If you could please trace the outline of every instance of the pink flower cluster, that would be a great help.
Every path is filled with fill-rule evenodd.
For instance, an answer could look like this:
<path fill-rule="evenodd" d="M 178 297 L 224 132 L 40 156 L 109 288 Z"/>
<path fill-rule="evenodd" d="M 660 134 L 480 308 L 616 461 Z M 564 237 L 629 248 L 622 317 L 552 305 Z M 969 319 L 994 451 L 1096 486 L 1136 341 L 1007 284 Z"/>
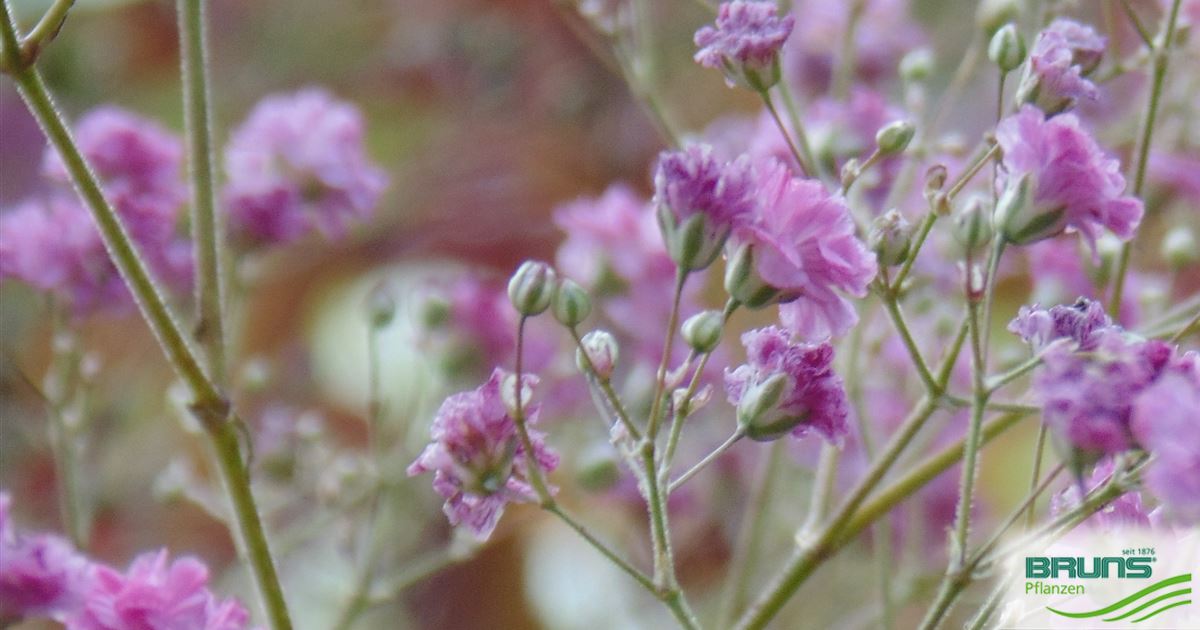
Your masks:
<path fill-rule="evenodd" d="M 1200 412 L 1200 356 L 1193 352 L 1181 353 L 1163 341 L 1138 339 L 1110 324 L 1092 309 L 1095 303 L 1082 301 L 1075 306 L 1024 313 L 1017 328 L 1036 329 L 1035 339 L 1069 335 L 1080 344 L 1049 347 L 1044 358 L 1044 367 L 1033 383 L 1043 403 L 1043 419 L 1072 449 L 1070 460 L 1078 469 L 1101 457 L 1139 447 L 1155 456 L 1146 472 L 1147 485 L 1175 516 L 1189 520 L 1200 519 L 1200 435 L 1193 429 Z"/>
<path fill-rule="evenodd" d="M 1112 326 L 1112 322 L 1099 302 L 1081 297 L 1072 305 L 1057 305 L 1045 310 L 1037 305 L 1021 307 L 1017 317 L 1008 325 L 1008 330 L 1018 335 L 1037 352 L 1055 340 L 1066 338 L 1073 340 L 1081 350 L 1087 351 L 1095 348 L 1106 329 Z"/>
<path fill-rule="evenodd" d="M 236 239 L 247 244 L 289 243 L 317 231 L 330 238 L 344 234 L 351 223 L 369 216 L 387 185 L 387 177 L 366 155 L 364 144 L 364 123 L 357 109 L 322 90 L 311 87 L 293 94 L 265 97 L 233 133 L 225 152 L 226 187 L 224 193 L 231 231 Z"/>
<path fill-rule="evenodd" d="M 1026 105 L 1017 113 L 1001 121 L 997 128 L 997 140 L 1003 151 L 1004 186 L 1019 186 L 1021 178 L 1028 178 L 1029 195 L 1002 226 L 1006 237 L 1014 243 L 1025 244 L 1053 236 L 1069 227 L 1079 232 L 1093 249 L 1102 229 L 1107 229 L 1123 241 L 1131 238 L 1143 216 L 1142 200 L 1125 195 L 1125 179 L 1120 173 L 1120 161 L 1107 156 L 1073 113 L 1048 118 L 1040 109 Z"/>
<path fill-rule="evenodd" d="M 747 427 L 752 438 L 773 438 L 778 431 L 789 432 L 796 437 L 801 437 L 814 430 L 832 444 L 841 445 L 849 431 L 847 422 L 849 406 L 842 381 L 832 369 L 834 352 L 830 343 L 810 344 L 792 342 L 789 332 L 774 326 L 747 332 L 741 337 L 747 353 L 747 363 L 732 370 L 725 370 L 726 391 L 729 402 L 739 409 L 739 422 L 748 422 L 753 426 Z M 742 418 L 747 404 L 755 407 L 752 418 Z M 749 401 L 757 396 L 766 400 L 767 406 L 762 407 Z M 773 380 L 782 384 L 771 386 Z"/>
<path fill-rule="evenodd" d="M 62 623 L 69 630 L 244 630 L 248 623 L 248 613 L 236 599 L 219 599 L 208 588 L 208 570 L 199 560 L 187 557 L 170 561 L 165 550 L 138 556 L 127 571 L 120 571 L 90 560 L 75 550 L 65 539 L 51 534 L 28 534 L 18 531 L 11 522 L 9 495 L 0 492 L 0 624 L 27 618 L 50 618 Z"/>
<path fill-rule="evenodd" d="M 1028 72 L 1023 82 L 1021 91 L 1028 101 L 1035 101 L 1048 112 L 1054 113 L 1081 99 L 1095 100 L 1098 92 L 1096 85 L 1085 77 L 1098 66 L 1106 46 L 1106 39 L 1099 35 L 1089 26 L 1064 18 L 1058 18 L 1038 35 L 1030 52 Z"/>
<path fill-rule="evenodd" d="M 74 127 L 77 144 L 101 181 L 105 196 L 112 204 L 140 252 L 160 281 L 177 288 L 185 287 L 191 278 L 191 246 L 176 233 L 180 212 L 187 192 L 182 177 L 182 143 L 178 138 L 155 123 L 115 107 L 102 107 L 85 114 Z M 60 157 L 52 150 L 47 150 L 43 169 L 49 185 L 47 190 L 0 217 L 0 279 L 13 278 L 54 295 L 80 314 L 131 304 L 128 291 L 110 259 L 88 210 L 68 187 L 69 182 Z"/>
<path fill-rule="evenodd" d="M 781 292 L 780 318 L 785 326 L 805 339 L 822 339 L 842 334 L 857 322 L 855 308 L 837 290 L 859 297 L 866 295 L 868 285 L 878 271 L 875 258 L 857 236 L 844 199 L 830 194 L 819 181 L 795 178 L 783 163 L 771 160 L 758 164 L 757 187 L 760 208 L 753 219 L 735 230 L 733 241 L 752 248 L 756 271 L 765 283 Z"/>
<path fill-rule="evenodd" d="M 731 87 L 741 81 L 753 89 L 764 90 L 777 82 L 779 53 L 794 28 L 795 18 L 790 14 L 779 18 L 774 1 L 754 0 L 734 0 L 720 5 L 714 26 L 704 26 L 695 33 L 694 40 L 699 49 L 695 55 L 695 61 L 706 67 L 723 70 Z"/>
<path fill-rule="evenodd" d="M 445 500 L 444 511 L 452 525 L 465 525 L 479 540 L 485 540 L 492 534 L 508 502 L 535 502 L 537 497 L 530 483 L 525 449 L 519 438 L 517 425 L 509 410 L 516 402 L 515 379 L 497 368 L 486 383 L 477 389 L 452 395 L 444 401 L 434 420 L 431 431 L 432 441 L 408 468 L 409 476 L 434 471 L 434 488 Z M 533 459 L 542 470 L 550 471 L 557 467 L 559 457 L 546 446 L 541 432 L 530 429 L 529 434 L 534 450 Z M 537 381 L 536 377 L 524 376 L 520 387 L 522 400 L 527 402 Z M 525 423 L 536 423 L 539 407 L 523 404 Z"/>

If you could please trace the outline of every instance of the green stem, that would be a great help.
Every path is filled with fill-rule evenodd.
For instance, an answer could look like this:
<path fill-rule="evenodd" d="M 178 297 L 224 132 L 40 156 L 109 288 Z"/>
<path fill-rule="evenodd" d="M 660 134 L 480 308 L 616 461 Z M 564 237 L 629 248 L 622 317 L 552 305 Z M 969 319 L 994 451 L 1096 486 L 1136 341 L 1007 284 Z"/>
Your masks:
<path fill-rule="evenodd" d="M 226 365 L 223 318 L 223 278 L 220 261 L 221 240 L 215 208 L 215 186 L 209 82 L 209 68 L 205 11 L 205 0 L 177 0 L 181 66 L 191 195 L 191 223 L 196 261 L 196 299 L 197 317 L 193 335 L 205 354 L 210 375 L 218 387 L 224 386 Z"/>
<path fill-rule="evenodd" d="M 962 460 L 966 438 L 948 446 L 914 466 L 896 480 L 876 493 L 858 509 L 839 534 L 838 548 L 850 542 L 869 526 L 918 490 Z M 986 422 L 982 431 L 981 443 L 986 444 L 1019 422 L 1026 414 L 1010 413 Z"/>
<path fill-rule="evenodd" d="M 931 230 L 939 215 L 932 208 L 925 216 L 918 228 L 914 239 L 913 246 L 891 285 L 890 293 L 899 293 L 903 287 L 903 283 L 909 274 L 919 253 L 923 247 Z"/>
<path fill-rule="evenodd" d="M 1038 434 L 1036 438 L 1032 464 L 1031 483 L 1031 489 L 1037 487 L 1039 480 L 1046 442 L 1048 435 L 1048 426 L 1043 422 L 1039 424 Z M 1035 520 L 1036 510 L 1036 503 L 1030 503 L 1027 509 L 1027 520 L 1026 524 L 1027 528 L 1032 528 Z"/>
<path fill-rule="evenodd" d="M 1152 47 L 1153 70 L 1152 84 L 1145 114 L 1143 118 L 1134 177 L 1133 195 L 1140 198 L 1143 193 L 1154 129 L 1168 67 L 1169 49 L 1173 42 L 1182 0 L 1173 0 L 1171 7 L 1164 26 L 1164 31 Z M 1114 320 L 1119 321 L 1120 307 L 1122 301 L 1127 270 L 1131 257 L 1132 239 L 1122 245 L 1117 264 L 1109 310 Z"/>
<path fill-rule="evenodd" d="M 242 461 L 236 433 L 238 420 L 231 414 L 228 403 L 203 368 L 128 235 L 119 217 L 104 195 L 97 178 L 86 162 L 58 111 L 40 74 L 33 64 L 21 66 L 17 47 L 16 27 L 7 0 L 0 0 L 0 40 L 19 93 L 53 148 L 57 151 L 77 191 L 93 217 L 111 259 L 128 286 L 140 311 L 172 365 L 188 387 L 192 397 L 191 410 L 199 419 L 216 450 L 223 479 L 234 510 L 244 554 L 251 567 L 271 628 L 281 630 L 291 627 L 285 603 Z"/>
<path fill-rule="evenodd" d="M 1168 339 L 1168 343 L 1175 344 L 1179 343 L 1186 337 L 1193 332 L 1200 329 L 1200 312 L 1197 312 L 1194 316 Z"/>
<path fill-rule="evenodd" d="M 676 279 L 672 301 L 672 305 L 667 324 L 666 336 L 658 369 L 650 414 L 647 425 L 646 438 L 652 442 L 656 439 L 661 425 L 662 408 L 666 394 L 666 386 L 667 374 L 673 348 L 674 339 L 677 334 L 679 315 L 683 289 L 687 276 L 687 271 L 680 269 L 676 271 Z M 652 469 L 648 474 L 655 475 Z"/>
<path fill-rule="evenodd" d="M 1002 373 L 998 374 L 986 379 L 985 384 L 985 390 L 990 394 L 995 392 L 1001 388 L 1031 371 L 1037 367 L 1042 363 L 1044 352 L 1038 352 L 1035 356 L 1025 361 Z"/>
<path fill-rule="evenodd" d="M 600 376 L 582 344 L 582 339 L 576 327 L 571 327 L 570 332 L 575 342 L 579 354 L 584 360 L 585 366 L 589 374 L 596 382 L 612 407 L 622 425 L 634 440 L 642 439 L 641 432 L 632 421 L 622 401 L 613 388 L 609 378 Z"/>
<path fill-rule="evenodd" d="M 880 297 L 916 368 L 919 376 L 929 394 L 934 397 L 938 396 L 941 392 L 908 326 L 898 301 L 894 292 L 881 282 L 879 286 Z"/>
<path fill-rule="evenodd" d="M 51 422 L 49 434 L 54 460 L 59 502 L 64 529 L 75 546 L 86 550 L 89 537 L 89 527 L 79 471 L 79 464 L 83 455 L 79 435 L 79 425 L 83 411 L 80 404 L 80 390 L 83 385 L 80 370 L 81 356 L 76 335 L 67 322 L 67 317 L 56 305 L 52 305 L 53 335 L 51 364 L 44 387 Z"/>
<path fill-rule="evenodd" d="M 799 148 L 778 112 L 768 91 L 764 90 L 759 93 L 766 108 L 772 117 L 785 141 L 792 155 L 796 160 L 804 176 L 812 178 L 818 176 L 811 157 Z"/>
<path fill-rule="evenodd" d="M 250 565 L 256 587 L 266 612 L 269 627 L 275 630 L 289 630 L 292 626 L 281 586 L 266 536 L 251 489 L 249 477 L 241 451 L 236 419 L 231 419 L 210 430 L 209 435 L 216 454 L 220 474 L 228 496 L 233 505 L 242 553 Z"/>
<path fill-rule="evenodd" d="M 660 466 L 660 474 L 665 477 L 669 473 L 681 435 L 683 426 L 687 417 L 690 413 L 690 406 L 699 385 L 701 378 L 709 360 L 712 356 L 710 352 L 701 355 L 694 370 L 688 386 L 680 403 L 675 410 L 675 415 L 664 454 Z M 727 323 L 732 314 L 740 307 L 740 303 L 731 298 L 726 303 L 723 312 L 723 323 Z M 691 363 L 690 359 L 687 363 Z"/>
<path fill-rule="evenodd" d="M 74 4 L 75 0 L 55 0 L 54 2 L 38 22 L 21 41 L 20 47 L 22 56 L 27 63 L 31 63 L 45 46 L 56 37 L 63 25 L 70 10 Z"/>
<path fill-rule="evenodd" d="M 1059 465 L 1052 474 L 1047 477 L 1042 484 L 1036 486 L 1009 516 L 988 542 L 967 560 L 960 570 L 942 582 L 937 595 L 920 626 L 921 630 L 931 630 L 939 625 L 958 597 L 974 580 L 974 573 L 997 544 L 1005 532 L 1020 519 L 1021 515 L 1050 484 L 1057 475 L 1062 472 L 1063 466 Z"/>
<path fill-rule="evenodd" d="M 110 256 L 121 275 L 129 286 L 139 309 L 172 364 L 188 386 L 197 404 L 216 406 L 224 404 L 219 392 L 206 375 L 159 290 L 148 271 L 115 211 L 102 193 L 99 182 L 75 144 L 71 133 L 59 115 L 40 73 L 32 66 L 13 74 L 18 90 L 52 146 L 61 157 L 75 187 L 91 213 Z M 0 3 L 4 13 L 0 26 L 0 34 L 5 35 L 5 50 L 10 50 L 10 40 L 15 41 L 11 18 L 6 1 Z"/>
<path fill-rule="evenodd" d="M 936 405 L 927 396 L 912 412 L 860 481 L 851 491 L 835 513 L 820 530 L 803 541 L 781 571 L 766 588 L 760 598 L 749 608 L 736 625 L 739 630 L 761 629 L 774 618 L 800 586 L 833 551 L 833 545 L 845 525 L 868 494 L 883 478 L 886 473 L 936 409 Z"/>
<path fill-rule="evenodd" d="M 674 480 L 670 482 L 667 488 L 668 495 L 675 491 L 705 467 L 714 461 L 745 436 L 745 429 L 739 428 L 724 442 L 708 454 L 697 463 Z"/>
<path fill-rule="evenodd" d="M 524 403 L 522 380 L 523 374 L 523 350 L 525 329 L 528 317 L 523 315 L 518 319 L 515 353 L 515 375 L 513 389 L 514 422 L 516 426 L 526 462 L 530 482 L 539 500 L 541 507 L 547 508 L 553 505 L 553 498 L 545 481 L 541 467 L 537 460 L 533 442 L 529 434 L 523 409 Z"/>
<path fill-rule="evenodd" d="M 784 105 L 797 140 L 798 147 L 814 170 L 812 176 L 822 179 L 826 179 L 826 174 L 820 161 L 815 158 L 801 115 L 792 90 L 785 79 L 781 79 L 777 89 L 783 96 Z"/>
<path fill-rule="evenodd" d="M 972 300 L 969 305 L 971 315 L 969 320 L 973 362 L 972 367 L 974 375 L 975 389 L 967 439 L 964 445 L 963 468 L 954 530 L 956 538 L 955 545 L 947 575 L 956 574 L 963 565 L 968 544 L 970 521 L 970 515 L 977 472 L 977 461 L 981 440 L 982 423 L 987 399 L 987 394 L 983 384 L 983 359 L 978 320 L 978 304 Z"/>
<path fill-rule="evenodd" d="M 730 563 L 731 571 L 728 579 L 718 618 L 720 627 L 728 627 L 745 604 L 751 580 L 754 574 L 754 566 L 760 554 L 763 541 L 769 501 L 781 468 L 782 454 L 785 442 L 778 439 L 770 448 L 767 457 L 763 460 L 755 488 L 745 508 L 739 529 L 740 533 Z"/>
<path fill-rule="evenodd" d="M 819 525 L 826 515 L 836 482 L 840 451 L 836 446 L 826 443 L 822 446 L 810 496 L 809 512 L 806 518 L 806 523 L 801 529 L 805 532 L 811 532 Z"/>
<path fill-rule="evenodd" d="M 593 534 L 586 527 L 557 504 L 553 503 L 545 509 L 556 516 L 575 531 L 593 547 L 624 572 L 630 576 L 641 586 L 655 596 L 659 598 L 659 592 L 651 579 L 616 553 Z"/>

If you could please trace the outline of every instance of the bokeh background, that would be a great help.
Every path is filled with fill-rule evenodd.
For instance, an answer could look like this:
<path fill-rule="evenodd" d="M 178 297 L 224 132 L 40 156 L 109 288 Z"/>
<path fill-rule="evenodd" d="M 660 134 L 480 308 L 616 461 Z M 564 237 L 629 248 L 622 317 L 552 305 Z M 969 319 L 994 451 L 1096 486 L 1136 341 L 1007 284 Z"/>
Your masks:
<path fill-rule="evenodd" d="M 273 398 L 323 418 L 326 439 L 342 450 L 362 447 L 366 377 L 362 299 L 377 278 L 387 277 L 416 292 L 419 279 L 469 265 L 506 273 L 525 257 L 551 258 L 562 236 L 548 217 L 555 205 L 622 179 L 647 192 L 650 166 L 664 143 L 584 21 L 556 0 L 215 0 L 209 4 L 213 93 L 218 144 L 263 95 L 319 84 L 363 108 L 371 154 L 388 172 L 392 183 L 374 219 L 338 242 L 310 241 L 260 257 L 243 272 L 251 289 L 236 307 L 241 319 L 235 332 L 244 383 L 271 380 Z M 182 424 L 170 398 L 170 370 L 135 312 L 88 319 L 80 333 L 99 372 L 90 388 L 87 484 L 94 498 L 93 553 L 120 567 L 139 551 L 163 546 L 202 557 L 220 573 L 234 560 L 233 546 L 221 523 L 178 489 L 207 476 L 202 447 Z M 662 627 L 666 620 L 556 523 L 547 523 L 533 507 L 511 509 L 495 539 L 472 559 L 419 582 L 364 618 L 361 627 L 469 629 Z M 79 0 L 64 29 L 43 57 L 42 66 L 63 110 L 72 118 L 99 104 L 115 103 L 181 130 L 182 121 L 174 5 L 163 1 Z M 53 529 L 59 528 L 53 461 L 45 439 L 45 409 L 35 387 L 48 365 L 51 332 L 40 296 L 8 282 L 0 292 L 0 485 L 14 494 L 21 523 Z M 650 2 L 662 102 L 679 129 L 700 130 L 723 113 L 757 111 L 757 101 L 692 62 L 691 34 L 711 15 L 693 0 Z M 341 535 L 353 524 L 335 517 L 315 523 L 332 534 L 306 538 L 284 564 L 301 628 L 330 627 L 329 612 L 352 580 Z M 417 420 L 397 429 L 415 454 L 439 397 L 432 358 L 423 353 L 420 327 L 401 325 L 385 337 L 383 382 L 395 417 Z M 43 140 L 6 79 L 0 86 L 0 208 L 11 206 L 37 187 Z M 936 95 L 970 41 L 975 4 L 956 0 L 920 0 L 912 7 L 940 60 L 930 86 Z M 387 553 L 413 558 L 449 537 L 425 478 L 402 491 L 412 502 L 395 508 L 396 546 Z M 1007 505 L 1023 495 L 1030 425 L 988 447 L 984 496 Z M 825 610 L 862 599 L 846 587 L 877 579 L 864 552 L 851 551 L 801 595 Z M 964 135 L 987 126 L 993 106 L 979 76 L 950 116 Z M 729 550 L 714 542 L 708 552 L 683 557 L 682 574 L 701 591 L 717 583 Z M 324 492 L 337 493 L 356 473 L 353 463 L 322 453 Z M 252 599 L 243 577 L 233 570 L 222 575 L 222 588 Z M 48 4 L 39 0 L 16 0 L 16 12 L 28 22 Z M 800 470 L 784 492 L 802 504 L 807 481 Z M 1021 472 L 1010 472 L 1006 453 L 1020 453 Z M 1196 291 L 1194 277 L 1176 288 L 1179 295 Z M 249 404 L 268 406 L 247 387 Z M 413 307 L 401 301 L 402 316 L 414 319 Z M 866 622 L 842 619 L 842 627 L 863 627 Z M 716 533 L 693 532 L 702 541 Z"/>

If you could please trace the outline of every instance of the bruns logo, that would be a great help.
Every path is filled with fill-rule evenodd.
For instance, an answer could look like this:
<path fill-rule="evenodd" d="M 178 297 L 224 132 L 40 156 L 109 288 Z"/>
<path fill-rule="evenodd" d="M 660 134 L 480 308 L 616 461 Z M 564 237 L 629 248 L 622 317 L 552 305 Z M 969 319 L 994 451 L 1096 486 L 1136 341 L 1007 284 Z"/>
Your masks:
<path fill-rule="evenodd" d="M 1056 579 L 1060 578 L 1081 579 L 1096 579 L 1112 577 L 1127 578 L 1148 578 L 1152 576 L 1154 556 L 1111 556 L 1087 558 L 1083 557 L 1053 557 L 1035 556 L 1025 558 L 1025 574 L 1027 579 Z"/>

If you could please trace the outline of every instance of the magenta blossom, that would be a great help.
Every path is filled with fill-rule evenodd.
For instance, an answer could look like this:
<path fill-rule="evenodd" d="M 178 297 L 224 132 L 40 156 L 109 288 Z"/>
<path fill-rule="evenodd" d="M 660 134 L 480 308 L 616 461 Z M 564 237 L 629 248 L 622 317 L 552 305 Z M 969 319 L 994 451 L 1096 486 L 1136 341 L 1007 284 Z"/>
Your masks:
<path fill-rule="evenodd" d="M 1105 328 L 1096 333 L 1093 349 L 1084 353 L 1068 345 L 1051 347 L 1045 354 L 1043 367 L 1034 380 L 1034 388 L 1043 402 L 1043 419 L 1073 451 L 1076 464 L 1082 466 L 1088 459 L 1129 449 L 1135 444 L 1130 426 L 1130 419 L 1133 403 L 1139 393 L 1155 382 L 1172 356 L 1172 347 L 1161 341 L 1132 339 L 1116 328 Z"/>
<path fill-rule="evenodd" d="M 624 184 L 613 184 L 599 197 L 578 199 L 560 206 L 554 210 L 554 222 L 567 234 L 557 253 L 557 267 L 563 274 L 578 281 L 590 290 L 600 308 L 615 330 L 631 339 L 635 357 L 656 361 L 660 356 L 662 345 L 662 323 L 668 319 L 671 306 L 669 298 L 674 288 L 676 269 L 665 245 L 649 203 Z M 694 310 L 695 284 L 688 282 L 682 301 L 685 313 Z"/>
<path fill-rule="evenodd" d="M 776 3 L 768 0 L 735 0 L 720 4 L 715 25 L 703 27 L 695 33 L 694 42 L 699 47 L 694 60 L 705 67 L 722 70 L 730 87 L 741 84 L 757 91 L 764 91 L 779 81 L 779 53 L 794 27 L 795 19 L 792 15 L 778 16 Z"/>
<path fill-rule="evenodd" d="M 93 569 L 89 561 L 77 553 L 68 541 L 52 534 L 27 535 L 17 531 L 10 519 L 10 496 L 0 491 L 0 625 L 19 619 L 43 617 L 62 621 L 69 615 L 79 610 L 92 581 Z"/>
<path fill-rule="evenodd" d="M 759 163 L 756 186 L 762 209 L 753 222 L 736 230 L 733 238 L 734 258 L 730 265 L 730 275 L 739 269 L 738 260 L 748 255 L 753 261 L 753 272 L 741 278 L 727 279 L 727 287 L 735 297 L 744 301 L 761 292 L 762 285 L 779 293 L 773 300 L 781 302 L 780 315 L 784 326 L 805 339 L 823 339 L 843 333 L 857 322 L 857 315 L 852 304 L 837 291 L 843 291 L 861 298 L 878 270 L 874 256 L 855 235 L 855 227 L 844 199 L 829 193 L 819 181 L 794 178 L 788 168 L 778 161 L 767 160 Z"/>
<path fill-rule="evenodd" d="M 1159 380 L 1139 394 L 1133 406 L 1132 430 L 1139 443 L 1155 457 L 1145 472 L 1146 485 L 1169 509 L 1173 516 L 1189 521 L 1200 521 L 1200 431 L 1197 426 L 1200 419 L 1200 358 L 1193 352 L 1174 360 Z"/>
<path fill-rule="evenodd" d="M 1086 78 L 1098 65 L 1105 49 L 1106 40 L 1089 26 L 1064 18 L 1058 18 L 1037 36 L 1030 52 L 1027 69 L 1018 93 L 1020 100 L 1036 103 L 1049 113 L 1055 113 L 1082 99 L 1094 100 L 1097 96 L 1097 86 Z"/>
<path fill-rule="evenodd" d="M 47 195 L 43 200 L 28 200 L 0 217 L 0 279 L 16 279 L 38 289 L 52 293 L 79 315 L 106 309 L 120 309 L 132 304 L 131 297 L 115 266 L 111 261 L 89 212 L 74 198 L 63 193 Z M 185 240 L 173 238 L 161 241 L 151 238 L 157 230 L 143 230 L 141 239 L 134 233 L 135 242 L 157 277 L 173 288 L 181 289 L 189 284 L 191 272 L 191 249 Z"/>
<path fill-rule="evenodd" d="M 1017 317 L 1008 325 L 1008 330 L 1018 335 L 1037 352 L 1055 340 L 1066 338 L 1073 340 L 1081 350 L 1093 350 L 1101 337 L 1100 332 L 1112 326 L 1112 322 L 1099 302 L 1081 297 L 1074 304 L 1053 306 L 1049 309 L 1044 309 L 1037 305 L 1021 307 Z"/>
<path fill-rule="evenodd" d="M 790 334 L 782 328 L 772 326 L 750 331 L 741 336 L 747 352 L 747 363 L 725 373 L 727 398 L 738 410 L 738 422 L 752 439 L 765 440 L 774 439 L 790 431 L 797 439 L 814 430 L 830 443 L 840 446 L 849 432 L 847 421 L 849 409 L 842 380 L 832 369 L 834 350 L 828 342 L 817 344 L 793 343 Z"/>
<path fill-rule="evenodd" d="M 78 120 L 73 129 L 78 147 L 100 180 L 106 197 L 118 212 L 127 230 L 138 243 L 151 250 L 169 241 L 175 233 L 179 212 L 188 195 L 182 171 L 183 146 L 180 139 L 154 122 L 116 107 L 106 106 L 90 111 Z M 69 185 L 70 179 L 59 155 L 52 149 L 47 149 L 42 169 L 51 180 Z"/>
<path fill-rule="evenodd" d="M 167 551 L 139 555 L 125 573 L 106 567 L 97 567 L 95 583 L 88 593 L 83 611 L 66 621 L 68 630 L 241 630 L 247 626 L 248 612 L 234 599 L 220 600 L 208 590 L 208 568 L 195 558 L 185 557 L 169 562 Z"/>
<path fill-rule="evenodd" d="M 673 260 L 687 271 L 702 269 L 712 263 L 731 231 L 749 220 L 756 207 L 754 181 L 749 157 L 743 156 L 732 162 L 717 159 L 710 145 L 690 145 L 681 150 L 663 152 L 659 157 L 654 178 L 657 215 L 665 242 Z"/>
<path fill-rule="evenodd" d="M 387 184 L 385 173 L 371 162 L 365 151 L 363 118 L 356 108 L 320 89 L 310 88 L 291 94 L 264 98 L 232 135 L 225 152 L 225 167 L 228 181 L 224 192 L 231 230 L 239 240 L 253 244 L 291 242 L 316 231 L 328 237 L 342 236 L 352 222 L 369 217 Z"/>
<path fill-rule="evenodd" d="M 516 423 L 510 414 L 506 401 L 515 403 L 515 392 L 503 392 L 502 388 L 515 387 L 514 380 L 497 368 L 486 383 L 475 390 L 454 394 L 445 400 L 434 419 L 431 431 L 432 441 L 407 469 L 410 476 L 433 471 L 435 475 L 433 487 L 446 501 L 443 510 L 452 525 L 464 525 L 480 540 L 486 540 L 494 530 L 508 502 L 535 502 L 537 497 L 530 483 L 524 448 L 519 437 Z M 530 429 L 529 433 L 535 451 L 534 459 L 543 471 L 553 470 L 558 465 L 559 457 L 544 444 L 544 434 Z M 527 401 L 537 380 L 534 376 L 525 376 L 521 385 L 521 399 Z M 526 422 L 532 425 L 537 419 L 538 407 L 525 405 L 524 412 Z"/>
<path fill-rule="evenodd" d="M 997 140 L 1003 151 L 1003 173 L 1008 190 L 1000 205 L 1008 208 L 1006 215 L 998 220 L 1006 237 L 1013 243 L 1026 244 L 1054 236 L 1069 227 L 1079 232 L 1093 249 L 1102 229 L 1106 228 L 1123 241 L 1132 237 L 1142 217 L 1143 207 L 1141 200 L 1124 194 L 1125 180 L 1121 174 L 1119 161 L 1106 155 L 1074 114 L 1065 114 L 1047 119 L 1042 110 L 1026 105 L 1016 114 L 1001 121 L 997 128 Z"/>

